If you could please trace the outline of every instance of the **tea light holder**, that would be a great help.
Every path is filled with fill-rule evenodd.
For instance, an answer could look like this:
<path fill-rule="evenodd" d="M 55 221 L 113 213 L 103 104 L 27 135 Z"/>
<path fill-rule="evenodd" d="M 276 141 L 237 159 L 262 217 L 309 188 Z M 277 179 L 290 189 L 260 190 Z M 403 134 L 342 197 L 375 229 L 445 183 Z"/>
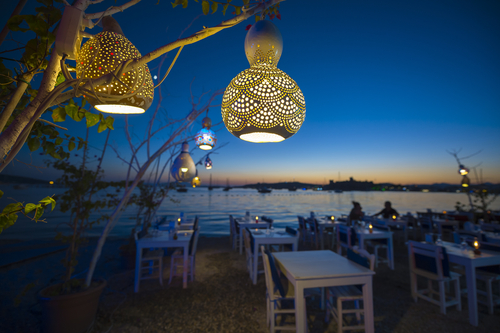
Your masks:
<path fill-rule="evenodd" d="M 369 232 L 370 234 L 373 233 L 373 227 L 371 223 L 369 225 Z"/>
<path fill-rule="evenodd" d="M 479 249 L 480 245 L 477 239 L 477 238 L 478 237 L 474 238 L 473 247 L 474 245 L 474 253 L 478 255 L 482 253 L 481 252 Z"/>
<path fill-rule="evenodd" d="M 256 221 L 257 224 L 259 222 L 259 218 L 257 215 L 255 219 Z"/>

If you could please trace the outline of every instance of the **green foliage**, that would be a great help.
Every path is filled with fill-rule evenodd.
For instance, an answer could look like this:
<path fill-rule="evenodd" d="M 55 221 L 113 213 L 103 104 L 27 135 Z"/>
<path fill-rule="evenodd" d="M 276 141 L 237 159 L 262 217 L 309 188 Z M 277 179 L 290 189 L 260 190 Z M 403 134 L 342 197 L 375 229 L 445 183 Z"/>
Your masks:
<path fill-rule="evenodd" d="M 4 230 L 13 225 L 17 220 L 20 213 L 24 215 L 33 221 L 38 222 L 47 222 L 41 219 L 46 207 L 51 205 L 51 211 L 55 208 L 56 202 L 53 198 L 49 196 L 41 200 L 40 200 L 38 204 L 28 203 L 25 205 L 21 202 L 15 202 L 7 205 L 0 214 L 0 233 Z M 4 193 L 0 190 L 0 199 Z"/>
<path fill-rule="evenodd" d="M 225 15 L 228 8 L 230 6 L 235 10 L 231 13 L 234 15 L 240 15 L 243 8 L 250 8 L 250 0 L 242 0 L 242 5 L 238 5 L 232 4 L 232 0 L 223 1 L 207 0 L 201 0 L 202 11 L 204 15 L 215 14 L 218 10 L 220 5 L 223 15 Z M 275 18 L 281 19 L 279 11 L 279 3 L 268 8 L 260 14 L 255 16 L 255 20 L 258 21 L 268 16 L 271 20 Z M 183 8 L 186 8 L 188 4 L 188 0 L 176 0 L 173 2 L 171 2 L 173 8 L 177 7 L 178 5 L 182 5 Z M 200 2 L 197 0 L 193 0 L 198 3 Z"/>
<path fill-rule="evenodd" d="M 100 167 L 100 164 L 95 167 L 95 170 L 91 170 L 89 164 L 89 148 L 84 143 L 84 139 L 78 138 L 79 144 L 84 148 L 81 163 L 77 165 L 70 163 L 68 159 L 63 159 L 49 162 L 49 165 L 54 169 L 62 171 L 62 175 L 57 181 L 57 183 L 68 189 L 62 194 L 56 196 L 60 211 L 64 213 L 69 212 L 71 217 L 66 225 L 70 227 L 71 233 L 67 235 L 60 233 L 55 238 L 70 244 L 67 255 L 62 262 L 66 269 L 65 286 L 62 292 L 69 292 L 72 287 L 70 279 L 76 265 L 79 247 L 86 241 L 83 237 L 85 231 L 107 219 L 108 215 L 104 214 L 102 210 L 116 206 L 117 202 L 117 194 L 120 188 L 124 186 L 124 182 L 107 182 L 102 180 L 103 172 Z M 96 212 L 99 218 L 90 218 Z M 72 149 L 76 145 L 75 141 L 71 141 Z M 50 204 L 54 204 L 44 199 L 43 203 Z M 109 188 L 113 190 L 108 192 Z"/>

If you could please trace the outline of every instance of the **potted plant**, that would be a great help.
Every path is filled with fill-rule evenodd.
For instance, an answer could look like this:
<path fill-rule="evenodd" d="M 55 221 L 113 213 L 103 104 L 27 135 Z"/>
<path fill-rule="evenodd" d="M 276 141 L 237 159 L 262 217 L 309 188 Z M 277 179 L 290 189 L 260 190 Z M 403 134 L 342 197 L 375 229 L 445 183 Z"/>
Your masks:
<path fill-rule="evenodd" d="M 81 163 L 77 166 L 71 163 L 68 158 L 49 163 L 53 168 L 62 171 L 62 177 L 57 182 L 68 189 L 64 194 L 57 196 L 56 200 L 62 213 L 70 212 L 69 222 L 62 223 L 69 227 L 70 232 L 66 235 L 59 231 L 56 237 L 69 245 L 65 256 L 62 261 L 64 268 L 64 275 L 60 282 L 41 290 L 39 294 L 39 300 L 42 307 L 42 332 L 86 332 L 94 320 L 100 296 L 106 284 L 105 280 L 92 281 L 90 284 L 86 284 L 84 279 L 77 279 L 72 276 L 78 261 L 79 248 L 86 243 L 85 231 L 108 217 L 102 213 L 99 218 L 91 218 L 91 213 L 113 206 L 115 202 L 116 193 L 105 193 L 107 188 L 120 186 L 120 183 L 102 181 L 103 172 L 100 168 L 105 151 L 104 147 L 101 157 L 90 158 L 88 145 L 84 143 L 83 155 L 74 157 L 81 158 Z M 97 163 L 95 170 L 90 170 L 90 165 Z M 109 131 L 105 145 L 106 147 L 109 136 Z M 87 141 L 89 130 L 87 129 Z"/>

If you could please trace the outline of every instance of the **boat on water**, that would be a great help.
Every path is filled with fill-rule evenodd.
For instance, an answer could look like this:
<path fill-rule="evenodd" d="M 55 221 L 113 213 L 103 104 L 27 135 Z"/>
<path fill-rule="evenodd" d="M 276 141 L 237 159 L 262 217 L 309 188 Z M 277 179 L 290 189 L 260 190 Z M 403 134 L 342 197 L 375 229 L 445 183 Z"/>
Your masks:
<path fill-rule="evenodd" d="M 229 185 L 229 181 L 227 178 L 227 186 L 222 190 L 224 191 L 228 191 L 232 189 Z"/>
<path fill-rule="evenodd" d="M 297 189 L 295 186 L 293 187 L 288 188 L 289 191 L 297 191 Z"/>
<path fill-rule="evenodd" d="M 338 193 L 343 193 L 343 191 L 341 190 L 336 190 L 333 192 Z"/>
<path fill-rule="evenodd" d="M 263 188 L 259 188 L 258 191 L 260 193 L 271 193 L 272 189 L 270 189 L 266 187 L 261 187 Z"/>
<path fill-rule="evenodd" d="M 212 174 L 210 174 L 210 181 L 209 185 L 208 190 L 211 190 L 209 191 L 213 190 L 212 181 Z"/>
<path fill-rule="evenodd" d="M 176 188 L 177 193 L 178 192 L 182 192 L 183 193 L 188 191 L 186 187 L 182 186 L 180 186 Z"/>

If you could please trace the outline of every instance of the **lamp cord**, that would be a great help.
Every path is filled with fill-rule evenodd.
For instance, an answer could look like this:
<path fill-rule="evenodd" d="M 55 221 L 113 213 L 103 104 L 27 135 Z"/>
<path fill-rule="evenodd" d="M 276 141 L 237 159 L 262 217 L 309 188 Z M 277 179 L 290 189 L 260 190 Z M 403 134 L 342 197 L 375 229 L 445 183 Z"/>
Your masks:
<path fill-rule="evenodd" d="M 175 57 L 163 78 L 162 79 L 154 88 L 155 90 L 159 85 L 163 84 L 162 83 L 166 78 L 170 72 L 178 57 L 184 46 L 183 44 L 179 49 Z"/>

